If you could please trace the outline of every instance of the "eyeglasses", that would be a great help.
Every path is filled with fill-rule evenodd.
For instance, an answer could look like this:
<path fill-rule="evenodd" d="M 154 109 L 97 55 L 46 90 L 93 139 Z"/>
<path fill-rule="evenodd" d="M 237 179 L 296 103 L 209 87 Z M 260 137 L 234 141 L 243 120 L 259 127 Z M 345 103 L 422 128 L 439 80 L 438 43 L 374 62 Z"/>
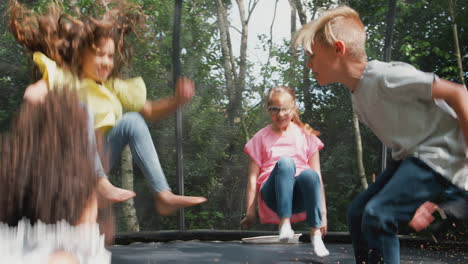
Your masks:
<path fill-rule="evenodd" d="M 270 114 L 272 114 L 277 115 L 281 113 L 286 114 L 290 113 L 293 108 L 293 106 L 287 107 L 283 107 L 269 106 L 267 109 Z"/>

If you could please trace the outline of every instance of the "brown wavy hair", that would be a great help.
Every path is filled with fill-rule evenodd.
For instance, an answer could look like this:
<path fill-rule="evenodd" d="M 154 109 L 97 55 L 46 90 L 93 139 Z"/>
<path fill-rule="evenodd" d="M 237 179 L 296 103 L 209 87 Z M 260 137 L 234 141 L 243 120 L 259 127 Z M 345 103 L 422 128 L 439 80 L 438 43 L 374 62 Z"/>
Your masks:
<path fill-rule="evenodd" d="M 0 136 L 0 202 L 0 221 L 15 227 L 22 218 L 28 218 L 33 225 L 39 220 L 46 223 L 54 223 L 63 219 L 73 225 L 77 224 L 84 210 L 95 193 L 98 178 L 96 172 L 93 158 L 95 153 L 89 142 L 87 127 L 87 113 L 83 105 L 79 103 L 77 93 L 50 91 L 42 104 L 24 103 L 12 124 L 11 131 Z"/>
<path fill-rule="evenodd" d="M 83 61 L 83 52 L 89 48 L 94 49 L 99 40 L 103 38 L 112 38 L 115 44 L 116 52 L 114 59 L 114 68 L 109 78 L 116 77 L 120 74 L 122 67 L 130 63 L 132 52 L 131 46 L 127 44 L 126 39 L 130 33 L 138 33 L 143 21 L 143 14 L 139 5 L 129 3 L 123 0 L 102 0 L 95 4 L 93 10 L 101 15 L 92 16 L 82 14 L 77 7 L 71 9 L 75 11 L 65 12 L 64 6 L 57 1 L 52 1 L 42 13 L 27 8 L 16 0 L 9 0 L 9 8 L 7 13 L 9 18 L 9 29 L 19 44 L 26 48 L 30 53 L 40 51 L 53 60 L 60 66 L 69 70 L 77 76 L 81 76 Z"/>
<path fill-rule="evenodd" d="M 274 87 L 269 90 L 266 98 L 267 106 L 270 106 L 273 95 L 279 93 L 279 94 L 286 93 L 290 95 L 293 99 L 295 106 L 296 104 L 296 97 L 294 91 L 290 87 L 284 86 L 277 86 L 279 87 Z M 300 127 L 308 134 L 312 134 L 317 136 L 321 135 L 319 131 L 315 130 L 308 124 L 301 121 L 298 111 L 296 106 L 292 119 L 292 121 Z"/>

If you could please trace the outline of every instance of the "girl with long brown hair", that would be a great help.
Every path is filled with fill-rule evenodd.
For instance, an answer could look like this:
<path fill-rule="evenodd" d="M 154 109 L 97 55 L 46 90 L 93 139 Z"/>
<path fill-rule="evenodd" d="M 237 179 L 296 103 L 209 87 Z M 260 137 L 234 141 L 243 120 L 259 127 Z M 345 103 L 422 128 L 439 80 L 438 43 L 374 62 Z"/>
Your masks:
<path fill-rule="evenodd" d="M 194 94 L 194 82 L 181 76 L 176 85 L 176 91 L 173 97 L 152 101 L 146 100 L 146 87 L 141 77 L 124 80 L 118 77 L 123 66 L 129 63 L 131 56 L 131 47 L 127 43 L 128 34 L 140 30 L 143 17 L 140 6 L 117 0 L 105 0 L 101 6 L 103 11 L 100 16 L 92 17 L 78 13 L 73 15 L 66 14 L 62 6 L 55 2 L 50 4 L 45 13 L 39 14 L 27 9 L 15 0 L 10 0 L 10 29 L 17 41 L 33 54 L 33 59 L 37 67 L 42 74 L 42 79 L 27 88 L 24 97 L 29 102 L 41 102 L 43 97 L 53 87 L 58 87 L 65 83 L 74 85 L 77 89 L 81 99 L 92 110 L 94 117 L 94 128 L 97 134 L 104 137 L 104 141 L 110 152 L 110 168 L 117 162 L 124 146 L 129 145 L 134 159 L 142 170 L 154 192 L 154 200 L 157 211 L 162 215 L 172 214 L 178 208 L 194 205 L 205 202 L 207 198 L 173 195 L 163 172 L 147 126 L 143 118 L 153 121 L 166 117 L 176 111 L 177 108 L 189 102 Z M 112 200 L 119 201 L 129 199 L 135 195 L 131 192 L 113 187 L 106 177 L 100 177 L 98 185 L 99 193 Z"/>
<path fill-rule="evenodd" d="M 59 263 L 110 263 L 110 253 L 104 248 L 104 237 L 100 235 L 97 219 L 97 177 L 93 158 L 94 148 L 89 142 L 89 135 L 87 128 L 88 117 L 85 109 L 79 102 L 75 93 L 53 91 L 43 98 L 44 104 L 32 104 L 27 102 L 23 104 L 9 132 L 0 136 L 0 194 L 0 254 L 4 263 L 54 263 L 59 260 L 67 260 Z"/>

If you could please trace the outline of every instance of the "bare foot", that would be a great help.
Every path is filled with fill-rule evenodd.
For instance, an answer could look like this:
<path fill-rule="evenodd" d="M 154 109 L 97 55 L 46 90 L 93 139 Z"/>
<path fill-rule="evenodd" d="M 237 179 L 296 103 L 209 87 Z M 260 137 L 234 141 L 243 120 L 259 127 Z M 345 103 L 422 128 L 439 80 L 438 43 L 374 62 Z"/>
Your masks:
<path fill-rule="evenodd" d="M 97 192 L 99 196 L 99 207 L 102 208 L 107 206 L 113 203 L 122 202 L 131 199 L 137 195 L 132 191 L 127 190 L 116 187 L 110 183 L 107 177 L 99 177 L 98 183 Z"/>
<path fill-rule="evenodd" d="M 176 195 L 169 191 L 163 191 L 155 194 L 155 203 L 156 209 L 160 215 L 166 216 L 174 213 L 177 209 L 182 208 L 193 206 L 207 201 L 206 197 L 190 196 L 186 196 Z"/>

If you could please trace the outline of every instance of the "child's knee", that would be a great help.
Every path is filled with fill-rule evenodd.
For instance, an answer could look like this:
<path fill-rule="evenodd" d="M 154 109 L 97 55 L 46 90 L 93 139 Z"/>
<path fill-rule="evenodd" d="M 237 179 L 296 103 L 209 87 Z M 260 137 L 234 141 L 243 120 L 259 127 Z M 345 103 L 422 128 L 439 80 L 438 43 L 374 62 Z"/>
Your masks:
<path fill-rule="evenodd" d="M 280 158 L 277 163 L 279 167 L 284 168 L 295 168 L 295 163 L 293 159 L 289 157 L 284 156 Z"/>
<path fill-rule="evenodd" d="M 396 226 L 392 225 L 391 216 L 385 214 L 385 208 L 382 206 L 372 201 L 370 201 L 364 209 L 362 217 L 361 228 L 363 232 L 381 232 L 383 231 L 387 233 L 397 233 Z"/>
<path fill-rule="evenodd" d="M 305 184 L 310 185 L 316 187 L 320 187 L 320 177 L 317 172 L 312 169 L 308 169 L 304 171 L 297 177 L 297 182 L 300 184 Z"/>
<path fill-rule="evenodd" d="M 147 127 L 146 123 L 143 117 L 139 113 L 135 112 L 128 112 L 123 115 L 121 120 L 125 122 L 133 128 L 137 128 L 138 129 L 142 127 L 144 128 Z"/>
<path fill-rule="evenodd" d="M 130 120 L 134 122 L 145 122 L 143 118 L 140 113 L 134 112 L 128 112 L 123 115 L 122 119 L 125 119 Z"/>
<path fill-rule="evenodd" d="M 284 173 L 286 173 L 292 177 L 294 177 L 295 171 L 296 173 L 296 168 L 295 163 L 293 159 L 289 157 L 284 157 L 283 155 L 278 161 L 276 165 L 278 170 Z"/>

